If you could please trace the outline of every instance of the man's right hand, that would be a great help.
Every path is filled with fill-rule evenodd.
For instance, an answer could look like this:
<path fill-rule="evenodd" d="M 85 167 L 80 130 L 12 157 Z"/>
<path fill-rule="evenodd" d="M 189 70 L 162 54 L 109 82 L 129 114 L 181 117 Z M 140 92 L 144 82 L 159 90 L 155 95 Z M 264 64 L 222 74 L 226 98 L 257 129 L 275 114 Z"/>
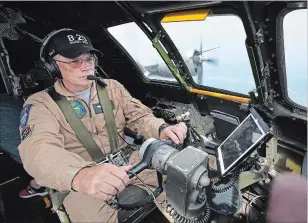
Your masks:
<path fill-rule="evenodd" d="M 77 191 L 90 196 L 106 201 L 110 200 L 119 193 L 123 191 L 130 181 L 127 172 L 133 169 L 131 165 L 126 166 L 118 167 L 112 164 L 107 163 L 82 169 L 75 177 L 72 183 L 72 188 Z"/>

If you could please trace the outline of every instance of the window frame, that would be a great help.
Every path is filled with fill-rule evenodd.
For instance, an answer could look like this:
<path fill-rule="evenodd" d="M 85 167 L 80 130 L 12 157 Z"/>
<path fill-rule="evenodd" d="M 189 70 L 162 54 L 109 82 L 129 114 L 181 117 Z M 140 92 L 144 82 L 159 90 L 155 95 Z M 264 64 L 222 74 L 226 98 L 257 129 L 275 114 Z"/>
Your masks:
<path fill-rule="evenodd" d="M 111 26 L 104 28 L 104 30 L 107 35 L 114 43 L 119 49 L 120 51 L 126 55 L 131 63 L 133 63 L 134 68 L 139 72 L 138 74 L 142 79 L 145 83 L 152 84 L 166 84 L 180 87 L 180 84 L 173 75 L 171 71 L 170 72 L 173 77 L 174 77 L 174 81 L 165 80 L 157 79 L 151 79 L 145 76 L 143 72 L 139 66 L 136 61 L 133 57 L 119 41 L 109 32 L 108 28 L 111 28 L 115 26 L 127 24 L 132 23 L 134 23 L 146 37 L 148 40 L 150 44 L 152 44 L 151 41 L 140 27 L 134 21 L 130 21 L 128 22 L 119 24 L 112 26 Z M 162 57 L 159 55 L 162 61 L 162 63 L 165 63 Z M 154 47 L 152 48 L 156 51 L 157 51 Z M 166 65 L 168 69 L 169 69 L 167 65 Z"/>
<path fill-rule="evenodd" d="M 246 45 L 247 40 L 253 38 L 252 36 L 247 30 L 249 26 L 248 22 L 243 19 L 245 15 L 239 10 L 234 6 L 230 5 L 226 6 L 210 7 L 201 7 L 197 9 L 208 9 L 212 10 L 212 13 L 219 15 L 223 15 L 225 14 L 238 16 L 241 20 L 245 31 L 246 37 L 244 44 Z M 247 93 L 248 94 L 243 94 L 238 92 L 234 92 L 229 90 L 203 85 L 198 84 L 193 81 L 192 74 L 188 73 L 190 77 L 189 78 L 189 82 L 192 86 L 193 88 L 219 93 L 235 96 L 242 97 L 250 99 L 250 95 Z M 155 26 L 155 30 L 161 30 L 166 39 L 163 39 L 162 42 L 165 42 L 170 40 L 174 46 L 176 48 L 175 44 L 162 25 L 161 22 L 162 18 L 168 13 L 162 13 L 164 14 L 159 14 L 155 16 L 156 18 L 151 26 Z M 249 60 L 252 71 L 253 79 L 255 84 L 256 90 L 261 85 L 258 74 L 253 71 L 251 58 L 247 55 Z M 189 72 L 189 70 L 184 61 L 180 52 L 178 52 L 184 64 L 182 65 L 186 67 L 185 71 Z M 187 9 L 187 11 L 191 10 L 193 9 Z M 254 68 L 257 69 L 259 68 Z"/>
<path fill-rule="evenodd" d="M 276 44 L 277 60 L 277 66 L 279 77 L 282 95 L 287 104 L 288 104 L 293 107 L 307 111 L 307 107 L 303 105 L 297 103 L 290 98 L 287 86 L 288 82 L 286 70 L 286 63 L 284 43 L 284 34 L 283 23 L 286 15 L 291 12 L 294 11 L 302 9 L 306 9 L 307 11 L 307 3 L 306 6 L 302 7 L 295 2 L 292 4 L 287 4 L 287 6 L 282 9 L 278 14 L 276 21 L 276 40 L 277 46 Z"/>
<path fill-rule="evenodd" d="M 160 31 L 160 33 L 163 37 L 160 41 L 165 49 L 172 50 L 176 50 L 169 56 L 171 60 L 175 56 L 179 61 L 180 65 L 179 69 L 183 70 L 182 76 L 186 83 L 190 84 L 192 88 L 225 94 L 250 99 L 250 94 L 243 94 L 238 92 L 234 92 L 229 90 L 202 85 L 196 84 L 193 80 L 188 68 L 181 55 L 177 50 L 172 40 L 164 29 L 161 23 L 161 19 L 168 13 L 166 12 L 151 15 L 146 19 L 146 23 L 152 32 L 156 32 Z M 246 17 L 246 13 L 239 9 L 233 5 L 226 5 L 228 6 L 210 7 L 200 7 L 197 9 L 211 9 L 214 14 L 231 14 L 237 16 L 241 19 L 246 35 L 246 39 L 244 43 L 247 47 L 247 41 L 251 42 L 254 41 L 254 36 L 250 32 L 250 24 Z M 146 82 L 150 84 L 158 84 L 171 85 L 176 87 L 180 87 L 182 85 L 178 82 L 154 79 L 150 79 L 144 76 L 142 71 L 140 69 L 135 60 L 127 51 L 112 35 L 112 34 L 106 29 L 114 25 L 104 28 L 106 34 L 110 37 L 123 53 L 128 57 L 139 72 L 140 77 Z M 258 93 L 260 92 L 258 90 L 261 86 L 261 81 L 258 73 L 259 67 L 252 67 L 258 64 L 252 64 L 254 63 L 248 53 L 249 60 L 252 71 L 253 79 Z M 133 20 L 129 22 L 133 22 L 144 32 Z M 125 24 L 126 23 L 116 24 L 117 25 Z M 193 9 L 187 9 L 188 11 Z M 258 94 L 258 97 L 262 96 Z M 150 42 L 152 41 L 148 38 Z"/>
<path fill-rule="evenodd" d="M 214 86 L 203 85 L 199 84 L 193 80 L 191 73 L 190 72 L 189 74 L 191 78 L 191 84 L 192 84 L 194 88 L 208 90 L 214 92 L 243 97 L 247 98 L 251 98 L 250 97 L 249 93 L 245 94 L 221 88 L 213 87 Z M 214 16 L 225 16 L 223 15 L 235 16 L 239 18 L 241 20 L 244 31 L 246 35 L 245 41 L 243 43 L 247 51 L 246 44 L 246 43 L 248 36 L 244 21 L 241 16 L 235 9 L 223 7 L 224 8 L 218 8 L 210 9 L 214 12 Z M 246 50 L 247 56 L 247 58 L 249 62 L 250 70 L 251 68 L 252 79 L 254 82 L 254 88 L 257 89 L 257 85 L 255 76 L 248 53 Z M 167 35 L 171 40 L 175 46 L 176 46 L 172 39 L 160 21 L 159 22 L 159 26 L 163 33 Z M 186 67 L 187 65 L 183 59 L 185 65 Z M 179 50 L 179 54 L 182 56 L 182 55 Z M 189 73 L 189 71 L 188 67 L 187 67 L 188 71 Z"/>

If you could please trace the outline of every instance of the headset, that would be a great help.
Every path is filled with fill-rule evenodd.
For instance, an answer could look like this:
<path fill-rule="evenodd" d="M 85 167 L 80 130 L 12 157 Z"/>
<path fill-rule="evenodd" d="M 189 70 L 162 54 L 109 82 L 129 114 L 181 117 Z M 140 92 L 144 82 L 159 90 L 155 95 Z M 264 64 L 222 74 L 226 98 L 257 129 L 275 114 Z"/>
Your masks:
<path fill-rule="evenodd" d="M 35 64 L 36 67 L 44 69 L 48 74 L 51 79 L 53 80 L 57 78 L 62 78 L 60 70 L 58 66 L 54 60 L 48 55 L 46 55 L 45 48 L 48 44 L 51 38 L 57 34 L 63 31 L 69 31 L 74 29 L 66 28 L 62 28 L 64 29 L 56 30 L 48 34 L 43 40 L 42 44 L 40 48 L 40 53 L 39 58 L 40 58 Z"/>
<path fill-rule="evenodd" d="M 56 30 L 50 33 L 43 39 L 42 44 L 40 48 L 40 53 L 39 57 L 41 58 L 37 61 L 36 60 L 35 66 L 41 69 L 43 69 L 47 72 L 48 78 L 50 78 L 53 80 L 57 78 L 61 79 L 62 78 L 60 70 L 55 60 L 48 55 L 46 54 L 45 49 L 49 42 L 52 37 L 59 33 L 63 31 L 75 31 L 75 30 L 68 28 L 62 28 L 64 29 Z M 96 56 L 97 55 L 93 55 L 96 57 L 95 63 L 95 67 L 99 66 L 98 65 L 98 60 Z M 102 55 L 101 51 L 100 54 Z"/>

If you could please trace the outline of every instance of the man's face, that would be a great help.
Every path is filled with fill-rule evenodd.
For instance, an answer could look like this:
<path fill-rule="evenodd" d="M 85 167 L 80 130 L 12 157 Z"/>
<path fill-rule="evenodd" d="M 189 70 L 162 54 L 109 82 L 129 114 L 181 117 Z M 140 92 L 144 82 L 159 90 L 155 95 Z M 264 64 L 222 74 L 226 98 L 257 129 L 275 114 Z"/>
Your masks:
<path fill-rule="evenodd" d="M 75 91 L 82 90 L 88 88 L 91 84 L 92 81 L 88 80 L 87 81 L 87 76 L 90 75 L 94 75 L 95 62 L 95 58 L 92 54 L 86 53 L 74 59 L 71 59 L 63 57 L 64 56 L 59 55 L 56 61 L 60 70 L 62 75 L 63 81 L 68 88 L 68 86 L 72 89 L 78 89 Z M 64 62 L 68 62 L 70 64 L 68 64 Z"/>

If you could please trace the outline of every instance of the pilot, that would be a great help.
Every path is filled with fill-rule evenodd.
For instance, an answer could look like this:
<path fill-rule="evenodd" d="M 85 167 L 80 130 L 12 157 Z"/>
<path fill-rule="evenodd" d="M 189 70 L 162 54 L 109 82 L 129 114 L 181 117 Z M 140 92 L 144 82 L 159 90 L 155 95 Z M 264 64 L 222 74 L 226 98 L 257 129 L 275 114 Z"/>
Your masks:
<path fill-rule="evenodd" d="M 102 53 L 93 47 L 89 38 L 78 31 L 70 29 L 61 29 L 46 36 L 41 47 L 40 63 L 55 79 L 54 87 L 32 94 L 24 103 L 20 124 L 21 143 L 18 148 L 25 170 L 36 180 L 39 185 L 61 191 L 70 191 L 63 204 L 72 222 L 120 222 L 119 215 L 121 211 L 114 210 L 105 202 L 134 186 L 143 184 L 137 178 L 129 179 L 127 172 L 132 169 L 132 166 L 139 162 L 138 151 L 130 151 L 130 160 L 124 165 L 118 165 L 107 162 L 100 164 L 94 161 L 90 153 L 81 142 L 70 123 L 65 117 L 64 112 L 69 110 L 77 116 L 104 156 L 121 151 L 125 152 L 124 129 L 126 127 L 143 135 L 146 139 L 151 137 L 163 140 L 171 139 L 175 144 L 183 143 L 187 130 L 186 124 L 182 123 L 175 125 L 167 125 L 164 120 L 155 117 L 150 109 L 134 98 L 130 94 L 118 81 L 110 79 L 104 81 L 106 86 L 87 79 L 87 75 L 94 75 L 97 56 Z M 99 92 L 100 86 L 105 89 L 112 104 L 118 143 L 117 151 L 112 151 L 108 129 L 108 120 L 111 116 L 106 117 L 103 106 L 99 99 Z M 157 186 L 156 172 L 148 169 L 139 175 L 143 182 L 153 188 Z M 67 100 L 70 106 L 62 110 L 50 92 L 54 92 L 63 101 Z M 126 193 L 130 196 L 135 193 L 134 200 L 139 199 L 137 192 Z"/>

